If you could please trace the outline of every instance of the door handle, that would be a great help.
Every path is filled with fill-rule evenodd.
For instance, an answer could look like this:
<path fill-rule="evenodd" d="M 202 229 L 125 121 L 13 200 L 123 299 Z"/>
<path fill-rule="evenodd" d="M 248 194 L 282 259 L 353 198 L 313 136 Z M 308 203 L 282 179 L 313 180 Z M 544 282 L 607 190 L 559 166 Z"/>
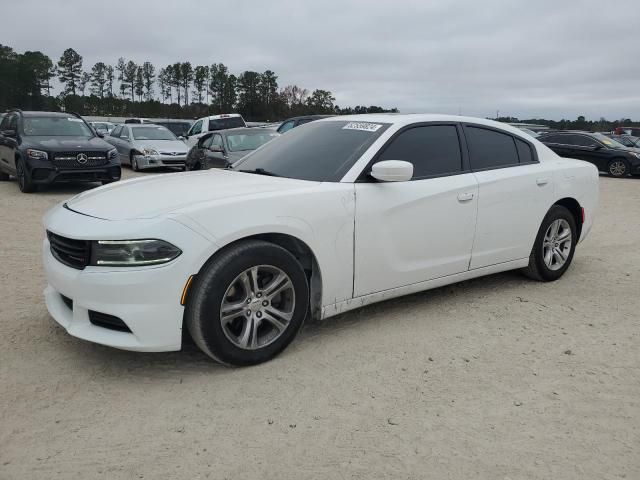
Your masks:
<path fill-rule="evenodd" d="M 459 202 L 466 202 L 471 200 L 474 198 L 474 194 L 472 193 L 459 193 L 457 197 Z"/>
<path fill-rule="evenodd" d="M 546 178 L 539 178 L 536 180 L 536 184 L 539 186 L 543 186 L 547 184 L 548 183 L 548 179 Z"/>

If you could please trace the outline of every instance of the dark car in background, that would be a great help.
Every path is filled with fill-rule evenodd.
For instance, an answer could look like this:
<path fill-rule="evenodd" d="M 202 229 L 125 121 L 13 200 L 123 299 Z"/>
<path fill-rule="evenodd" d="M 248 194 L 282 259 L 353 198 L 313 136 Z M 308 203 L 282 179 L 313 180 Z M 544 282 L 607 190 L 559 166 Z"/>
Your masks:
<path fill-rule="evenodd" d="M 584 160 L 593 164 L 601 171 L 606 172 L 615 177 L 624 177 L 630 174 L 640 174 L 640 150 L 628 148 L 603 134 L 577 131 L 555 131 L 540 135 L 538 139 L 556 153 L 563 157 Z"/>
<path fill-rule="evenodd" d="M 254 150 L 281 135 L 271 130 L 257 127 L 255 128 L 239 128 L 215 131 L 202 136 L 190 150 L 187 156 L 186 165 L 186 170 L 196 170 L 214 168 L 224 168 L 228 167 Z"/>
<path fill-rule="evenodd" d="M 103 140 L 79 115 L 71 113 L 25 111 L 15 110 L 6 114 L 0 125 L 0 180 L 8 180 L 10 175 L 16 176 L 21 191 L 27 193 L 35 191 L 39 185 L 45 185 L 57 182 L 100 182 L 104 184 L 119 180 L 121 175 L 121 170 L 118 152 L 113 146 Z"/>
<path fill-rule="evenodd" d="M 319 119 L 331 117 L 333 115 L 307 115 L 305 116 L 293 117 L 283 121 L 277 129 L 278 133 L 282 134 L 290 130 L 299 126 Z"/>

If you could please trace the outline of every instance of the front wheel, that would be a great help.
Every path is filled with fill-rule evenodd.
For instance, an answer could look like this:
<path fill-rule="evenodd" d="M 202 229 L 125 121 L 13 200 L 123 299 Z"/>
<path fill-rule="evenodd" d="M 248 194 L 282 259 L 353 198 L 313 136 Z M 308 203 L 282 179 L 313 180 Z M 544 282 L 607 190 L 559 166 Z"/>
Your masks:
<path fill-rule="evenodd" d="M 24 164 L 24 162 L 21 158 L 16 160 L 16 174 L 19 188 L 21 192 L 26 193 L 32 193 L 36 191 L 36 186 L 33 182 L 29 173 Z"/>
<path fill-rule="evenodd" d="M 544 218 L 539 230 L 531 253 L 528 266 L 522 271 L 526 276 L 539 281 L 555 281 L 563 275 L 571 263 L 578 239 L 575 218 L 567 208 L 559 205 L 554 205 Z"/>
<path fill-rule="evenodd" d="M 629 164 L 625 159 L 617 158 L 610 161 L 608 165 L 608 172 L 611 176 L 616 177 L 623 177 L 627 176 L 630 170 Z"/>
<path fill-rule="evenodd" d="M 242 242 L 228 249 L 205 265 L 197 276 L 189 294 L 185 316 L 188 329 L 196 345 L 207 354 L 216 360 L 229 365 L 242 366 L 258 364 L 273 358 L 290 344 L 302 326 L 309 306 L 309 290 L 306 274 L 297 259 L 286 249 L 268 242 L 253 240 Z"/>
<path fill-rule="evenodd" d="M 139 168 L 137 160 L 135 155 L 133 154 L 131 154 L 130 159 L 131 168 L 134 172 L 138 172 L 139 170 Z"/>

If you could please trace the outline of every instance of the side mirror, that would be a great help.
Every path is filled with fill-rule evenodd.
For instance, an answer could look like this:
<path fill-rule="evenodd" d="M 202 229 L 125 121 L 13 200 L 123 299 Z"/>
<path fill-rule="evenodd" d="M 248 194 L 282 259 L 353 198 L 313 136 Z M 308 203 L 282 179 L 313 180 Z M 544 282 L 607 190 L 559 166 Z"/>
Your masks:
<path fill-rule="evenodd" d="M 592 146 L 592 150 L 595 151 L 599 150 L 603 148 L 602 145 L 597 144 Z"/>
<path fill-rule="evenodd" d="M 101 131 L 97 131 L 96 133 L 99 138 L 104 138 L 105 136 L 104 132 Z"/>
<path fill-rule="evenodd" d="M 177 139 L 184 141 L 186 140 L 186 137 L 182 135 L 181 135 L 177 137 L 179 138 Z"/>
<path fill-rule="evenodd" d="M 399 160 L 386 160 L 375 163 L 372 168 L 370 175 L 376 179 L 385 182 L 402 182 L 411 180 L 413 176 L 413 166 L 410 162 Z"/>

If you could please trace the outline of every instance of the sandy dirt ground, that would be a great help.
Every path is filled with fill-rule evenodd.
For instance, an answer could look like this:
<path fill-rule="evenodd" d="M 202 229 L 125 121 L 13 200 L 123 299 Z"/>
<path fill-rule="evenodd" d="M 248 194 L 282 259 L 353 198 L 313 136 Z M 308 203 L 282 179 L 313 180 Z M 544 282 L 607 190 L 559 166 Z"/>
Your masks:
<path fill-rule="evenodd" d="M 48 316 L 41 293 L 45 285 L 40 259 L 42 216 L 48 208 L 84 188 L 63 186 L 32 195 L 20 194 L 15 183 L 0 183 L 0 280 L 3 294 L 0 303 L 0 479 L 186 478 L 193 479 L 380 479 L 640 479 L 640 179 L 619 180 L 602 177 L 600 213 L 590 238 L 579 246 L 572 267 L 560 281 L 546 284 L 529 281 L 514 271 L 377 304 L 318 324 L 307 325 L 297 340 L 276 360 L 254 368 L 228 369 L 211 362 L 192 345 L 177 353 L 140 354 L 115 350 L 72 338 Z"/>

